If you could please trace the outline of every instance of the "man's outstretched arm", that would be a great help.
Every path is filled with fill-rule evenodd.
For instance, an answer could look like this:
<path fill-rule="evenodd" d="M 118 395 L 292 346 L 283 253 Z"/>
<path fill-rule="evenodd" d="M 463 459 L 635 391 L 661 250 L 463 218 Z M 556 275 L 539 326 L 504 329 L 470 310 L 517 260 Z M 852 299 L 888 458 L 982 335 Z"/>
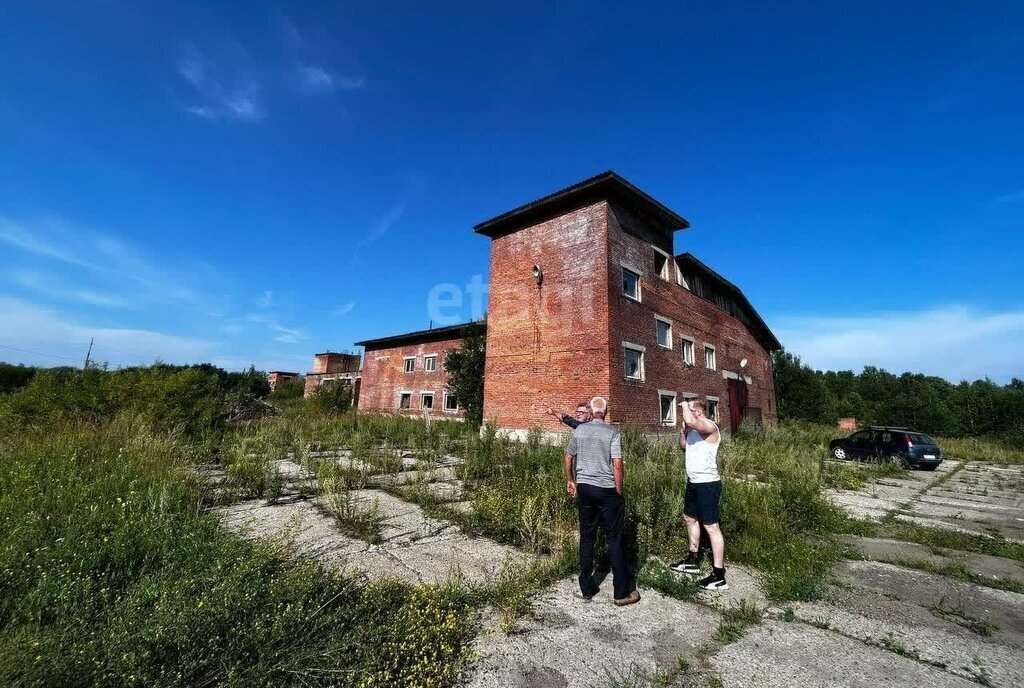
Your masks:
<path fill-rule="evenodd" d="M 570 415 L 555 411 L 550 405 L 546 410 L 547 415 L 551 415 L 559 420 L 564 424 L 573 429 L 579 426 L 582 422 L 577 420 Z"/>

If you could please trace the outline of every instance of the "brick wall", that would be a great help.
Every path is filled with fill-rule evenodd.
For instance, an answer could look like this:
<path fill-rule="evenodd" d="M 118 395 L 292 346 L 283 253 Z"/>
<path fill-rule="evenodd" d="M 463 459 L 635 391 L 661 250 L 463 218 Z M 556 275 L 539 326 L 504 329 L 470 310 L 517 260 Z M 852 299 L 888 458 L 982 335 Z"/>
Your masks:
<path fill-rule="evenodd" d="M 661 424 L 659 390 L 676 393 L 678 401 L 688 393 L 704 398 L 717 396 L 719 425 L 728 431 L 730 421 L 728 383 L 722 372 L 748 376 L 748 408 L 760 408 L 763 423 L 775 423 L 776 411 L 769 354 L 738 319 L 679 285 L 674 260 L 670 264 L 670 278 L 667 282 L 655 272 L 656 246 L 673 255 L 671 240 L 665 233 L 656 232 L 625 210 L 615 207 L 609 211 L 610 264 L 612 273 L 608 292 L 612 339 L 610 354 L 612 417 L 614 421 L 636 423 L 649 430 L 670 430 Z M 644 381 L 626 380 L 622 340 L 644 347 Z M 641 274 L 641 303 L 636 302 L 623 295 L 620 265 L 624 263 Z M 671 321 L 672 347 L 668 350 L 658 344 L 655 313 Z M 694 339 L 694 365 L 683 363 L 681 336 Z M 706 369 L 704 357 L 704 344 L 715 346 L 716 370 Z M 745 357 L 749 363 L 742 372 L 739 364 Z"/>
<path fill-rule="evenodd" d="M 501 428 L 542 428 L 550 430 L 565 429 L 556 420 L 542 413 L 547 403 L 568 412 L 583 398 L 608 394 L 607 235 L 607 204 L 600 202 L 525 229 L 492 239 L 490 269 L 486 367 L 484 394 L 484 418 L 496 420 Z M 543 282 L 538 288 L 532 271 L 535 264 L 543 270 Z"/>
<path fill-rule="evenodd" d="M 280 384 L 289 380 L 299 377 L 297 374 L 285 373 L 275 371 L 275 372 L 268 373 L 268 381 L 271 392 L 275 391 Z"/>
<path fill-rule="evenodd" d="M 360 363 L 360 358 L 358 354 L 336 353 L 323 353 L 314 355 L 313 373 L 330 373 L 358 371 Z"/>
<path fill-rule="evenodd" d="M 459 347 L 462 340 L 458 338 L 410 344 L 389 348 L 365 349 L 358 407 L 360 411 L 383 410 L 419 415 L 422 411 L 420 395 L 424 392 L 434 393 L 433 416 L 454 415 L 463 416 L 461 409 L 455 414 L 443 412 L 444 396 L 447 383 L 447 374 L 444 368 L 444 361 L 447 350 Z M 437 363 L 435 372 L 426 372 L 424 365 L 424 356 L 437 355 Z M 401 411 L 399 407 L 400 395 L 404 392 L 411 394 L 409 411 Z M 415 357 L 415 370 L 411 373 L 404 372 L 405 357 Z"/>
<path fill-rule="evenodd" d="M 674 392 L 678 402 L 690 393 L 703 399 L 717 396 L 719 424 L 728 431 L 730 421 L 728 383 L 723 372 L 748 378 L 748 408 L 760 409 L 762 422 L 774 423 L 776 414 L 769 355 L 741 321 L 676 283 L 673 238 L 668 231 L 657 231 L 627 211 L 604 201 L 492 240 L 484 404 L 484 418 L 496 420 L 500 428 L 560 430 L 564 427 L 541 411 L 548 404 L 568 412 L 581 400 L 597 395 L 609 398 L 611 422 L 637 424 L 649 431 L 676 431 L 661 423 L 659 391 Z M 625 379 L 623 340 L 644 347 L 644 380 L 635 382 Z M 641 274 L 641 302 L 633 301 L 622 294 L 622 263 Z M 658 345 L 655 313 L 672 322 L 672 349 Z M 670 282 L 655 274 L 656 245 L 669 257 Z M 681 334 L 694 340 L 694 366 L 684 364 L 680 344 Z M 704 343 L 715 346 L 716 370 L 707 370 L 704 359 Z M 539 264 L 545 276 L 539 289 L 531 270 Z M 749 365 L 742 371 L 738 363 L 745 357 Z"/>

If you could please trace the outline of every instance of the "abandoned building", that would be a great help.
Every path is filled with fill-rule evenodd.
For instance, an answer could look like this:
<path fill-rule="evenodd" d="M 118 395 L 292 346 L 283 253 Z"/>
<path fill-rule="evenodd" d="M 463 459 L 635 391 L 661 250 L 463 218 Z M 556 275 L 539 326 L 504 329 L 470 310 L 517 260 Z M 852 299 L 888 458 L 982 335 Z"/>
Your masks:
<path fill-rule="evenodd" d="M 483 416 L 511 434 L 520 435 L 534 427 L 552 431 L 562 429 L 556 420 L 542 413 L 547 404 L 566 411 L 597 394 L 608 399 L 611 422 L 637 425 L 649 431 L 673 430 L 678 423 L 677 402 L 693 397 L 707 401 L 709 414 L 728 433 L 744 422 L 774 424 L 777 414 L 769 354 L 782 346 L 739 288 L 687 252 L 674 254 L 674 234 L 690 226 L 685 219 L 613 172 L 606 172 L 480 223 L 473 230 L 491 241 Z M 462 415 L 458 400 L 446 394 L 445 351 L 461 344 L 465 325 L 461 325 L 361 341 L 365 353 L 358 407 L 363 410 Z"/>
<path fill-rule="evenodd" d="M 362 341 L 355 344 L 364 348 L 364 360 L 363 379 L 372 380 L 371 386 L 362 386 L 359 408 L 396 410 L 403 413 L 428 413 L 462 416 L 463 411 L 456 397 L 448 392 L 444 359 L 447 351 L 461 345 L 467 325 L 457 325 Z"/>
<path fill-rule="evenodd" d="M 309 397 L 316 393 L 320 387 L 335 384 L 346 385 L 352 387 L 353 403 L 357 403 L 361 387 L 360 378 L 361 358 L 359 354 L 328 352 L 315 354 L 313 368 L 305 377 L 304 397 Z"/>
<path fill-rule="evenodd" d="M 267 375 L 270 391 L 273 392 L 283 383 L 301 377 L 298 373 L 282 371 L 269 371 Z"/>

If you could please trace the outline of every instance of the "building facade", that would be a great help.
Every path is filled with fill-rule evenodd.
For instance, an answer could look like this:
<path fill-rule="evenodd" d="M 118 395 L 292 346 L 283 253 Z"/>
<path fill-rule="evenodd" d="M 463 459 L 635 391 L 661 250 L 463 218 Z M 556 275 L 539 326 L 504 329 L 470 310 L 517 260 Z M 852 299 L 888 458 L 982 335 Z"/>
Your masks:
<path fill-rule="evenodd" d="M 609 399 L 611 422 L 636 425 L 651 432 L 674 431 L 680 422 L 677 403 L 690 397 L 706 400 L 711 415 L 727 433 L 745 422 L 774 424 L 777 414 L 769 355 L 781 346 L 739 288 L 688 253 L 674 254 L 674 234 L 689 227 L 687 221 L 619 176 L 609 171 L 476 225 L 475 231 L 491 240 L 483 417 L 515 435 L 535 427 L 555 431 L 562 427 L 542 410 L 548 405 L 565 410 L 598 395 Z M 443 353 L 461 342 L 461 326 L 361 342 L 366 348 L 360 409 L 388 409 L 403 412 L 437 411 L 444 392 Z M 437 356 L 436 369 L 427 374 L 424 357 Z"/>
<path fill-rule="evenodd" d="M 361 411 L 385 410 L 402 414 L 462 417 L 464 413 L 456 397 L 448 391 L 444 362 L 448 351 L 461 345 L 467 325 L 458 325 L 357 342 L 364 348 L 363 383 L 358 406 Z"/>
<path fill-rule="evenodd" d="M 346 385 L 352 387 L 353 399 L 353 404 L 357 403 L 361 385 L 361 358 L 358 354 L 330 352 L 314 354 L 313 369 L 305 375 L 304 396 L 308 398 L 316 393 L 322 386 L 334 384 Z"/>
<path fill-rule="evenodd" d="M 299 378 L 299 374 L 294 372 L 278 371 L 269 371 L 267 375 L 270 391 L 273 392 L 283 383 L 287 381 Z"/>

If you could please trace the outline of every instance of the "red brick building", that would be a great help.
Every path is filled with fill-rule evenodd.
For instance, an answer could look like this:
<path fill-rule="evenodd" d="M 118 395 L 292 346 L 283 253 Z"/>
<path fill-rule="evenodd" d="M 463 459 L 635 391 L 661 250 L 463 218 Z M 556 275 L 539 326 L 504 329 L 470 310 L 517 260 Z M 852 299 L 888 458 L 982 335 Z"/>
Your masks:
<path fill-rule="evenodd" d="M 360 392 L 360 378 L 361 358 L 358 354 L 329 352 L 314 354 L 313 369 L 306 374 L 304 396 L 308 398 L 314 394 L 321 386 L 333 384 L 347 385 L 353 387 L 353 404 L 357 403 Z"/>
<path fill-rule="evenodd" d="M 388 410 L 405 414 L 417 415 L 427 412 L 434 416 L 448 415 L 461 417 L 463 412 L 456 398 L 447 392 L 447 374 L 443 365 L 447 350 L 460 346 L 467 325 L 457 325 L 358 342 L 357 346 L 364 347 L 363 387 L 359 402 L 359 410 Z"/>
<path fill-rule="evenodd" d="M 474 227 L 476 232 L 491 239 L 484 417 L 517 434 L 535 426 L 554 431 L 562 426 L 541 411 L 547 404 L 567 410 L 597 394 L 608 398 L 612 422 L 636 424 L 650 431 L 668 431 L 678 426 L 676 402 L 693 397 L 707 400 L 710 412 L 726 432 L 743 422 L 775 423 L 776 409 L 769 352 L 782 347 L 739 288 L 688 253 L 674 254 L 674 232 L 690 227 L 686 220 L 616 174 L 607 172 L 505 213 Z M 367 347 L 360 408 L 422 409 L 418 396 L 429 393 L 435 410 L 443 392 L 443 351 L 461 343 L 461 326 L 361 342 Z M 433 377 L 424 372 L 422 358 L 430 354 L 439 357 Z"/>
<path fill-rule="evenodd" d="M 299 373 L 282 371 L 271 371 L 267 373 L 268 382 L 271 392 L 275 391 L 282 383 L 300 377 Z"/>

